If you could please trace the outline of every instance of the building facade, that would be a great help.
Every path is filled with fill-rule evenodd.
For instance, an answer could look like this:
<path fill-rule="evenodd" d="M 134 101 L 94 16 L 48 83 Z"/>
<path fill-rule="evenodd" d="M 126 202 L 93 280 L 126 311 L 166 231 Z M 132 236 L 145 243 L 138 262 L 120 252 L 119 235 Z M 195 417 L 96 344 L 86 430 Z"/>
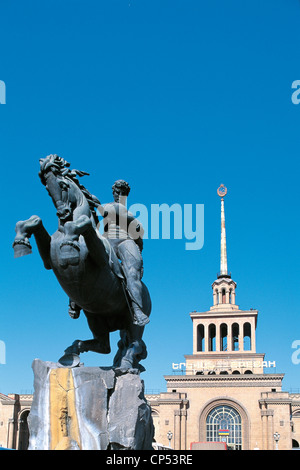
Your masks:
<path fill-rule="evenodd" d="M 0 393 L 0 447 L 12 449 L 26 450 L 28 448 L 29 438 L 28 425 L 27 420 L 31 407 L 33 396 L 31 395 L 25 395 L 13 394 L 5 395 Z"/>
<path fill-rule="evenodd" d="M 220 272 L 212 285 L 213 304 L 208 311 L 191 313 L 193 332 L 193 355 L 185 355 L 185 362 L 173 365 L 174 375 L 165 376 L 167 392 L 147 396 L 152 408 L 155 427 L 155 441 L 168 446 L 172 435 L 171 445 L 174 449 L 209 448 L 209 443 L 224 442 L 228 449 L 245 450 L 257 449 L 266 450 L 278 449 L 287 450 L 300 447 L 300 394 L 291 394 L 282 390 L 283 374 L 265 372 L 274 364 L 264 361 L 264 354 L 256 352 L 256 333 L 258 310 L 242 310 L 236 303 L 236 284 L 228 273 L 224 201 L 227 190 L 222 184 L 218 190 L 221 201 L 221 243 Z"/>

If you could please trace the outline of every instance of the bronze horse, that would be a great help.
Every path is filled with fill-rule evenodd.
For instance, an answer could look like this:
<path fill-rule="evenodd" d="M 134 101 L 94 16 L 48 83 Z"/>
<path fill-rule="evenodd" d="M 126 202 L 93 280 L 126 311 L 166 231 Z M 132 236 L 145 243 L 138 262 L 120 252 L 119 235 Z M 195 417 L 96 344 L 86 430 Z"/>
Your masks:
<path fill-rule="evenodd" d="M 77 339 L 66 351 L 60 364 L 73 366 L 79 364 L 79 353 L 90 351 L 106 354 L 111 352 L 109 337 L 110 332 L 120 330 L 120 339 L 112 367 L 121 373 L 129 371 L 137 373 L 146 369 L 138 363 L 147 356 L 146 346 L 142 339 L 144 328 L 133 323 L 129 299 L 120 263 L 108 240 L 99 233 L 98 227 L 99 223 L 95 208 L 100 205 L 99 200 L 80 184 L 77 178 L 89 173 L 69 169 L 70 164 L 56 155 L 50 155 L 40 160 L 40 170 L 39 175 L 53 201 L 57 210 L 58 222 L 58 229 L 51 237 L 44 227 L 40 217 L 34 215 L 25 221 L 21 221 L 16 224 L 16 236 L 13 245 L 16 257 L 31 253 L 29 238 L 34 235 L 39 252 L 46 269 L 52 269 L 58 281 L 72 303 L 78 310 L 82 309 L 87 319 L 89 327 L 94 339 L 82 341 Z M 151 300 L 147 287 L 143 283 L 143 304 L 146 316 L 151 314 Z"/>

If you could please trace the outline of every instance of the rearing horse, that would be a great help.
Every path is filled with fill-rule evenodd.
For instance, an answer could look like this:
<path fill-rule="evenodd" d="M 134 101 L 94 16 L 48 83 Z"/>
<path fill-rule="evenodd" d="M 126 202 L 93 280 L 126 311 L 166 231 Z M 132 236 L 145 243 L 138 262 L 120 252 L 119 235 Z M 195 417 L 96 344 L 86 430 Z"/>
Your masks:
<path fill-rule="evenodd" d="M 44 227 L 40 217 L 34 215 L 25 221 L 21 221 L 16 224 L 16 236 L 13 245 L 16 257 L 31 253 L 29 238 L 34 235 L 40 255 L 46 269 L 52 269 L 59 283 L 72 302 L 85 313 L 93 339 L 83 341 L 77 340 L 65 350 L 65 354 L 78 355 L 82 352 L 92 351 L 104 354 L 111 353 L 109 333 L 120 329 L 120 338 L 118 349 L 112 366 L 123 374 L 129 370 L 136 372 L 146 370 L 138 362 L 147 356 L 146 346 L 142 339 L 144 327 L 133 324 L 129 298 L 126 292 L 125 282 L 120 263 L 108 240 L 100 234 L 97 227 L 98 221 L 95 208 L 101 203 L 75 178 L 89 173 L 69 169 L 70 164 L 56 155 L 50 155 L 40 161 L 40 170 L 39 175 L 54 203 L 59 221 L 58 229 L 51 237 Z M 143 283 L 143 305 L 145 314 L 149 316 L 151 312 L 151 300 L 147 287 Z"/>

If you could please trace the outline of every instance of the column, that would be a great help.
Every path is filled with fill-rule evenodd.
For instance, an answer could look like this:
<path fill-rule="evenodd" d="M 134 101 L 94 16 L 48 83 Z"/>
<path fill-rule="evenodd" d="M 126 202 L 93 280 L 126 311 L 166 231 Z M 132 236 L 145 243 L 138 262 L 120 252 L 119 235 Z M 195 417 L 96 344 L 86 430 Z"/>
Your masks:
<path fill-rule="evenodd" d="M 227 326 L 227 351 L 232 351 L 232 323 L 228 323 Z"/>
<path fill-rule="evenodd" d="M 262 449 L 260 450 L 266 450 L 268 449 L 268 445 L 267 428 L 268 430 L 267 423 L 267 412 L 266 410 L 262 410 L 261 412 L 262 428 Z"/>
<path fill-rule="evenodd" d="M 243 324 L 240 324 L 239 322 L 239 333 L 238 337 L 239 345 L 239 351 L 244 351 L 244 344 L 243 340 L 244 336 L 244 331 Z"/>
<path fill-rule="evenodd" d="M 262 423 L 262 437 L 263 449 L 261 450 L 273 450 L 274 448 L 274 442 L 273 433 L 274 435 L 273 417 L 274 411 L 270 409 L 266 409 L 261 411 Z"/>
<path fill-rule="evenodd" d="M 15 428 L 14 423 L 15 425 L 15 421 L 13 418 L 9 418 L 8 423 L 8 429 L 7 442 L 7 446 L 9 449 L 13 449 L 14 447 L 14 438 Z"/>
<path fill-rule="evenodd" d="M 216 351 L 220 352 L 220 326 L 217 322 L 215 325 L 216 333 L 216 339 L 215 337 L 216 343 Z"/>
<path fill-rule="evenodd" d="M 186 440 L 187 422 L 187 411 L 185 410 L 181 410 L 181 450 L 187 450 L 186 447 Z"/>
<path fill-rule="evenodd" d="M 255 321 L 252 320 L 250 324 L 251 324 L 251 352 L 256 352 L 256 336 L 255 325 Z"/>
<path fill-rule="evenodd" d="M 227 304 L 231 303 L 229 301 L 229 289 L 226 289 L 225 293 L 225 297 L 226 301 L 225 299 L 226 304 Z"/>
<path fill-rule="evenodd" d="M 274 432 L 273 421 L 273 410 L 267 410 L 268 412 L 268 450 L 274 450 L 274 440 L 273 436 Z"/>
<path fill-rule="evenodd" d="M 209 342 L 208 344 L 209 339 L 208 330 L 208 325 L 207 322 L 204 326 L 204 348 L 205 352 L 208 352 L 208 348 Z"/>
<path fill-rule="evenodd" d="M 217 295 L 218 297 L 217 291 L 218 290 L 214 289 L 213 294 L 213 305 L 216 305 L 217 303 Z"/>
<path fill-rule="evenodd" d="M 174 449 L 176 450 L 180 450 L 181 448 L 181 430 L 180 413 L 180 409 L 176 409 L 175 411 L 174 409 Z"/>
<path fill-rule="evenodd" d="M 193 354 L 196 354 L 198 349 L 198 324 L 194 319 L 193 321 Z"/>
<path fill-rule="evenodd" d="M 22 436 L 22 428 L 23 420 L 24 419 L 20 418 L 18 420 L 18 426 L 16 438 L 16 449 L 20 449 L 20 447 Z"/>

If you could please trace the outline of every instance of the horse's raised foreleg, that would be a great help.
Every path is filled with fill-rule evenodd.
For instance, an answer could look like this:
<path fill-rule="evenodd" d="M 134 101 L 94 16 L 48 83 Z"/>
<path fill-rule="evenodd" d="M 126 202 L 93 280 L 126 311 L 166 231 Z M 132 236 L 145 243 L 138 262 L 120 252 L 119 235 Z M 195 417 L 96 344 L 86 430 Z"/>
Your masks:
<path fill-rule="evenodd" d="M 101 267 L 106 262 L 107 258 L 106 250 L 102 241 L 97 234 L 93 226 L 90 218 L 85 215 L 81 215 L 76 221 L 69 221 L 65 223 L 64 227 L 64 231 L 66 240 L 62 242 L 61 247 L 65 247 L 69 245 L 72 248 L 78 249 L 77 247 L 79 236 L 81 235 L 83 236 L 88 250 L 90 255 L 95 262 Z"/>
<path fill-rule="evenodd" d="M 20 257 L 31 253 L 32 249 L 30 244 L 29 239 L 32 235 L 34 235 L 40 255 L 44 263 L 45 269 L 51 269 L 50 260 L 50 247 L 51 237 L 44 227 L 41 218 L 37 216 L 31 216 L 28 220 L 24 221 L 20 221 L 17 223 L 15 228 L 16 234 L 13 245 L 15 257 Z"/>

